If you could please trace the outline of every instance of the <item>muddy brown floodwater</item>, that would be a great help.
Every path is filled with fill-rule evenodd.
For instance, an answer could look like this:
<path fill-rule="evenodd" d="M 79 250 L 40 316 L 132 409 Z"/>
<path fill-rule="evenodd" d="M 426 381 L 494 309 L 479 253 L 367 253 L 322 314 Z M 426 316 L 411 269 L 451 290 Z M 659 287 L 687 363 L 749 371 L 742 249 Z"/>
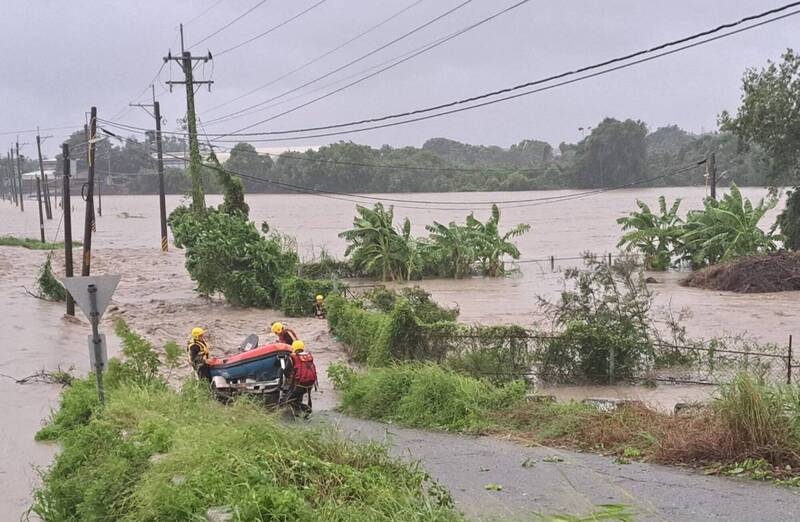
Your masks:
<path fill-rule="evenodd" d="M 315 396 L 315 409 L 330 409 L 336 403 L 323 369 L 332 361 L 344 358 L 340 345 L 328 334 L 325 322 L 312 319 L 286 319 L 277 311 L 240 309 L 196 296 L 183 264 L 183 253 L 173 247 L 166 255 L 159 250 L 158 202 L 156 196 L 105 196 L 94 242 L 93 274 L 120 272 L 122 279 L 101 329 L 110 335 L 112 318 L 120 316 L 159 347 L 171 339 L 183 343 L 191 326 L 202 325 L 211 331 L 212 351 L 218 354 L 231 352 L 248 333 L 258 333 L 266 341 L 270 322 L 283 319 L 298 331 L 321 364 L 321 392 Z M 31 288 L 46 253 L 0 246 L 0 324 L 4 340 L 0 373 L 19 378 L 45 369 L 74 366 L 79 373 L 88 370 L 88 323 L 82 318 L 65 321 L 62 306 L 28 297 L 22 286 Z M 590 198 L 504 209 L 501 222 L 506 225 L 529 222 L 533 230 L 519 240 L 519 246 L 524 260 L 576 256 L 585 251 L 613 252 L 620 233 L 615 220 L 633 208 L 636 197 L 654 206 L 659 195 L 684 198 L 683 210 L 701 207 L 704 188 L 670 188 L 614 191 Z M 745 333 L 760 341 L 784 343 L 800 321 L 800 292 L 756 295 L 741 295 L 679 287 L 679 273 L 656 274 L 657 306 L 693 312 L 686 324 L 690 335 L 698 337 Z M 33 443 L 33 435 L 58 401 L 59 386 L 42 384 L 19 385 L 2 376 L 0 383 L 5 405 L 0 411 L 0 487 L 4 493 L 0 505 L 4 518 L 15 519 L 27 508 L 36 479 L 35 466 L 46 466 L 56 449 L 50 445 Z M 536 295 L 555 297 L 563 286 L 561 271 L 576 261 L 557 262 L 557 272 L 551 272 L 549 261 L 521 263 L 519 274 L 499 279 L 434 280 L 421 282 L 442 304 L 459 306 L 463 321 L 484 323 L 513 322 L 531 325 L 543 320 L 536 303 Z M 300 195 L 256 195 L 247 197 L 254 222 L 268 221 L 272 229 L 296 237 L 301 256 L 308 259 L 324 250 L 341 257 L 345 244 L 336 234 L 350 227 L 355 209 L 351 202 Z M 434 221 L 462 221 L 470 205 L 459 202 L 479 200 L 512 200 L 548 197 L 572 192 L 551 192 L 389 195 L 394 198 L 456 203 L 457 210 L 394 209 L 397 222 L 409 216 L 416 234 L 424 234 L 424 225 Z M 565 399 L 592 396 L 636 396 L 668 409 L 676 401 L 705 398 L 709 388 L 662 386 L 652 391 L 622 387 L 577 388 L 569 387 L 546 391 Z M 32 205 L 23 213 L 7 202 L 0 202 L 0 234 L 38 238 L 38 217 Z M 73 233 L 78 240 L 82 232 L 83 203 L 77 197 L 73 199 Z M 63 238 L 59 217 L 45 223 L 48 241 Z M 766 193 L 764 189 L 744 189 L 746 196 L 757 199 Z M 53 260 L 57 270 L 63 270 L 63 255 L 59 251 Z M 182 197 L 167 197 L 169 211 L 180 203 Z M 476 218 L 485 219 L 490 212 L 485 207 L 475 210 Z M 775 220 L 775 210 L 765 218 L 765 227 Z M 185 365 L 176 372 L 178 378 L 189 373 Z M 221 197 L 209 196 L 208 204 L 217 204 Z M 118 349 L 118 341 L 111 339 L 111 353 Z"/>

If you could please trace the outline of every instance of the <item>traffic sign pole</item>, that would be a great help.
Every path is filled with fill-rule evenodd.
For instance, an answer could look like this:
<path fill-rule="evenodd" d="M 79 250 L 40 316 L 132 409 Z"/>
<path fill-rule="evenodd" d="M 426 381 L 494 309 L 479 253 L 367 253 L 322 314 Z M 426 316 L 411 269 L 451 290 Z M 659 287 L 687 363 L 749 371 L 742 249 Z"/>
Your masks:
<path fill-rule="evenodd" d="M 96 380 L 99 400 L 101 405 L 104 405 L 105 399 L 104 395 L 103 378 L 102 376 L 104 367 L 104 363 L 102 355 L 102 344 L 98 328 L 100 315 L 97 304 L 97 287 L 93 284 L 89 284 L 88 289 L 91 310 L 90 315 L 90 320 L 92 328 L 92 347 L 94 355 Z"/>

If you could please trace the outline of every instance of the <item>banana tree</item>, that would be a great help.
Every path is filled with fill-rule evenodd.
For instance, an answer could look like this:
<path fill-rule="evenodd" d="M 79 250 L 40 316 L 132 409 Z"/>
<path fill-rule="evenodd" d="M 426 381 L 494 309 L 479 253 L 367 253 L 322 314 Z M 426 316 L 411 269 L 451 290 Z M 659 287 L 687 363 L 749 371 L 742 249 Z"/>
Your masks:
<path fill-rule="evenodd" d="M 483 224 L 471 214 L 466 218 L 466 223 L 471 233 L 471 240 L 483 274 L 492 277 L 498 277 L 505 273 L 504 255 L 516 260 L 520 258 L 520 253 L 515 243 L 511 239 L 521 236 L 530 230 L 530 224 L 522 223 L 517 225 L 502 235 L 499 231 L 500 211 L 497 205 L 493 205 L 490 218 Z"/>
<path fill-rule="evenodd" d="M 623 247 L 627 250 L 637 250 L 644 256 L 645 266 L 651 270 L 666 270 L 672 263 L 672 256 L 681 245 L 682 221 L 677 214 L 682 199 L 677 199 L 668 210 L 665 197 L 661 195 L 658 200 L 659 206 L 659 214 L 654 213 L 647 204 L 640 200 L 635 201 L 640 210 L 632 212 L 627 216 L 617 219 L 617 223 L 622 226 L 623 231 L 627 231 L 618 242 L 617 247 Z"/>
<path fill-rule="evenodd" d="M 758 205 L 754 206 L 749 199 L 743 197 L 738 187 L 734 184 L 720 202 L 708 197 L 704 203 L 704 211 L 689 212 L 682 237 L 684 244 L 682 248 L 684 257 L 695 267 L 727 261 L 737 257 L 767 253 L 778 249 L 778 242 L 784 238 L 779 234 L 761 229 L 758 224 L 767 212 L 777 205 L 778 198 L 773 195 L 759 201 Z"/>
<path fill-rule="evenodd" d="M 440 276 L 459 278 L 469 275 L 476 260 L 476 255 L 471 232 L 468 227 L 458 225 L 452 221 L 448 226 L 435 222 L 431 225 L 426 225 L 426 229 L 430 234 L 425 244 L 426 256 L 430 267 L 428 271 Z"/>
<path fill-rule="evenodd" d="M 390 206 L 387 210 L 382 204 L 378 203 L 372 208 L 357 206 L 357 214 L 353 222 L 353 228 L 338 235 L 349 242 L 344 256 L 350 256 L 355 270 L 370 276 L 380 276 L 382 280 L 408 279 L 414 267 L 415 250 L 410 233 L 410 222 L 406 219 L 402 231 L 398 232 L 393 223 L 393 210 Z"/>

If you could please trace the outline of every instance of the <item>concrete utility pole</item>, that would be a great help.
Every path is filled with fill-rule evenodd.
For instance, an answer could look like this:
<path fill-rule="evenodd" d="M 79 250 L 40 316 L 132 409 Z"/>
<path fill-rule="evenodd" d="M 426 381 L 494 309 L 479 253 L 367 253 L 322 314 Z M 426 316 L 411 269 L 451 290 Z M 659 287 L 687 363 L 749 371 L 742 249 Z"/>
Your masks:
<path fill-rule="evenodd" d="M 159 178 L 159 205 L 161 240 L 161 248 L 165 253 L 168 249 L 168 238 L 166 212 L 164 172 L 163 157 L 163 149 L 161 127 L 161 121 L 160 104 L 155 99 L 154 86 L 153 89 L 153 104 L 128 104 L 131 106 L 135 106 L 144 108 L 152 106 L 154 111 L 153 114 L 155 121 L 155 137 L 157 153 L 157 167 Z"/>
<path fill-rule="evenodd" d="M 20 210 L 24 212 L 24 194 L 21 169 L 21 164 L 19 150 L 19 143 L 17 140 L 16 145 L 16 160 L 18 177 L 19 201 Z"/>
<path fill-rule="evenodd" d="M 74 276 L 73 269 L 72 236 L 71 215 L 70 184 L 70 164 L 69 147 L 68 143 L 62 143 L 63 170 L 62 181 L 63 181 L 62 202 L 64 233 L 65 263 L 65 277 L 69 278 Z M 75 305 L 71 294 L 67 291 L 66 302 L 66 315 L 75 316 Z"/>
<path fill-rule="evenodd" d="M 179 64 L 184 74 L 184 81 L 170 81 L 166 82 L 170 87 L 170 92 L 173 85 L 184 84 L 186 89 L 187 112 L 186 117 L 190 151 L 189 171 L 192 181 L 192 209 L 199 212 L 205 208 L 204 193 L 201 176 L 201 160 L 197 132 L 196 115 L 194 97 L 194 85 L 207 84 L 210 91 L 213 81 L 198 81 L 193 79 L 193 62 L 198 61 L 208 62 L 212 57 L 210 52 L 204 57 L 192 57 L 191 52 L 183 50 L 183 28 L 181 23 L 180 27 L 182 52 L 181 57 L 175 57 L 168 53 L 163 62 L 174 61 Z"/>
<path fill-rule="evenodd" d="M 37 129 L 37 134 L 36 138 L 38 158 L 41 178 L 44 188 L 43 186 L 45 205 L 45 213 L 48 220 L 52 220 L 52 210 L 51 210 L 49 193 L 47 176 L 46 175 L 43 168 L 43 161 L 41 151 L 41 141 L 42 141 Z"/>
<path fill-rule="evenodd" d="M 82 267 L 81 276 L 90 276 L 92 232 L 92 228 L 94 220 L 94 187 L 95 165 L 95 149 L 96 135 L 97 113 L 96 107 L 91 107 L 88 140 L 88 174 L 86 196 L 86 202 Z"/>
<path fill-rule="evenodd" d="M 9 149 L 7 155 L 8 173 L 11 184 L 11 188 L 14 202 L 15 206 L 19 206 L 18 197 L 18 191 L 16 185 L 16 176 L 14 172 L 14 166 L 13 162 L 12 149 Z"/>
<path fill-rule="evenodd" d="M 0 171 L 0 185 L 0 196 L 4 201 L 6 198 L 6 185 L 7 173 L 5 168 L 3 165 L 2 171 Z"/>
<path fill-rule="evenodd" d="M 40 178 L 37 176 L 36 181 L 37 196 L 39 221 L 41 241 L 42 243 L 46 242 L 45 238 L 45 234 L 43 212 L 42 198 Z"/>

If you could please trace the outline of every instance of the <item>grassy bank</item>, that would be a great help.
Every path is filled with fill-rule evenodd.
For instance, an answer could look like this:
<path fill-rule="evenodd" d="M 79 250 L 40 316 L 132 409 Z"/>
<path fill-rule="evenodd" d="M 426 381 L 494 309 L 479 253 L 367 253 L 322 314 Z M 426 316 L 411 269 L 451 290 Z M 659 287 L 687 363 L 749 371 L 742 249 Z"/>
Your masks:
<path fill-rule="evenodd" d="M 35 494 L 33 512 L 46 521 L 80 520 L 84 521 L 117 520 L 125 521 L 204 520 L 212 513 L 227 513 L 231 520 L 371 521 L 390 520 L 449 521 L 462 519 L 452 508 L 449 495 L 418 468 L 388 457 L 384 448 L 376 445 L 358 445 L 344 440 L 329 432 L 283 422 L 247 400 L 226 407 L 213 399 L 206 388 L 191 379 L 177 392 L 156 376 L 153 347 L 121 324 L 125 355 L 139 354 L 139 358 L 111 364 L 107 373 L 107 404 L 101 409 L 98 404 L 92 377 L 77 380 L 62 395 L 60 407 L 36 438 L 57 441 L 63 449 L 43 476 L 43 484 Z"/>
<path fill-rule="evenodd" d="M 341 409 L 348 414 L 416 427 L 490 434 L 502 433 L 531 442 L 616 455 L 620 462 L 636 459 L 667 464 L 702 466 L 721 473 L 749 475 L 755 478 L 784 480 L 800 484 L 800 479 L 794 478 L 800 467 L 800 392 L 790 387 L 773 387 L 760 384 L 747 375 L 741 375 L 729 386 L 721 389 L 718 397 L 706 408 L 677 415 L 654 411 L 642 405 L 630 404 L 606 413 L 585 404 L 527 401 L 521 384 L 494 385 L 431 365 L 399 365 L 356 372 L 340 365 L 331 367 L 330 375 L 341 392 Z"/>
<path fill-rule="evenodd" d="M 20 238 L 9 236 L 2 236 L 0 239 L 0 246 L 21 247 L 36 250 L 46 250 L 63 249 L 65 243 L 61 242 L 41 242 L 41 241 L 28 238 Z M 73 242 L 73 246 L 79 247 L 83 244 L 79 242 Z"/>

